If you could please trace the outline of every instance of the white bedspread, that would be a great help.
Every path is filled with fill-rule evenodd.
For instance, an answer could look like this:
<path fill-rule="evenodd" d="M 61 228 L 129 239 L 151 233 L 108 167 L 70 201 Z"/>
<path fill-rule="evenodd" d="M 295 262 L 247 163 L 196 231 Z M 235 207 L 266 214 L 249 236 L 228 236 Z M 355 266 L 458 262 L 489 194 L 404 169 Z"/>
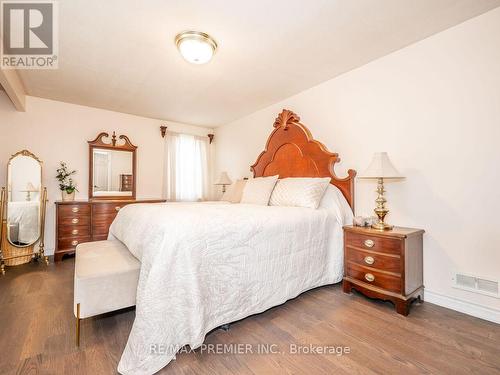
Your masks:
<path fill-rule="evenodd" d="M 337 210 L 261 206 L 244 204 L 137 204 L 124 206 L 110 227 L 110 237 L 120 239 L 142 263 L 137 293 L 136 317 L 118 368 L 121 374 L 153 374 L 169 363 L 181 347 L 188 344 L 194 349 L 202 344 L 206 333 L 218 326 L 238 320 L 280 304 L 313 287 L 339 282 L 342 277 L 343 260 L 342 243 L 342 226 L 347 215 Z"/>
<path fill-rule="evenodd" d="M 19 227 L 18 236 L 16 240 L 21 243 L 30 244 L 37 240 L 39 237 L 39 215 L 40 203 L 37 201 L 16 201 L 14 202 L 8 202 L 8 223 L 11 224 L 17 223 Z"/>

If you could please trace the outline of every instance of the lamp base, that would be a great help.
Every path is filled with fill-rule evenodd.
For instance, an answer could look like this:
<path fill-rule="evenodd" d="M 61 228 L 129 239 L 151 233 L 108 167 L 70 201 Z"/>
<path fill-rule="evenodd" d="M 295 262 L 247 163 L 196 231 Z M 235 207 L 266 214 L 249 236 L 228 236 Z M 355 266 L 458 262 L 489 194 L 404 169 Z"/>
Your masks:
<path fill-rule="evenodd" d="M 392 225 L 390 225 L 383 222 L 379 222 L 377 223 L 372 225 L 371 227 L 376 230 L 384 231 L 387 230 L 391 230 L 395 227 Z"/>
<path fill-rule="evenodd" d="M 372 224 L 372 228 L 376 230 L 383 231 L 389 230 L 393 229 L 393 226 L 385 223 L 384 220 L 389 211 L 385 207 L 386 200 L 384 197 L 385 190 L 383 184 L 383 178 L 378 178 L 378 182 L 377 189 L 378 196 L 376 200 L 377 205 L 374 211 L 378 218 L 378 223 Z"/>

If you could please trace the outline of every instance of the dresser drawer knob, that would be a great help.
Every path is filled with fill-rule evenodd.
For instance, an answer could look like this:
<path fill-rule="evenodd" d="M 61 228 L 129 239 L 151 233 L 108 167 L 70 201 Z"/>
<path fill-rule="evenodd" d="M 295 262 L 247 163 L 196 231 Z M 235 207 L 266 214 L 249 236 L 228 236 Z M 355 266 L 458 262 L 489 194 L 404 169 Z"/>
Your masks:
<path fill-rule="evenodd" d="M 77 235 L 79 231 L 80 230 L 75 229 L 73 230 L 72 231 L 72 235 Z"/>
<path fill-rule="evenodd" d="M 73 207 L 72 210 L 73 213 L 75 213 L 79 212 L 79 208 L 77 207 Z"/>
<path fill-rule="evenodd" d="M 368 273 L 366 274 L 365 275 L 365 279 L 369 282 L 373 282 L 375 280 L 375 276 L 373 274 L 369 273 Z"/>
<path fill-rule="evenodd" d="M 120 206 L 116 206 L 115 209 L 117 211 L 119 211 L 121 207 Z"/>
<path fill-rule="evenodd" d="M 375 261 L 373 257 L 369 256 L 366 256 L 364 259 L 364 261 L 365 263 L 370 265 L 374 264 Z"/>
<path fill-rule="evenodd" d="M 78 241 L 77 240 L 73 240 L 71 243 L 73 247 L 74 246 L 78 245 Z"/>
<path fill-rule="evenodd" d="M 80 221 L 79 220 L 78 218 L 74 218 L 73 220 L 72 218 L 72 223 L 75 224 L 76 224 Z"/>
<path fill-rule="evenodd" d="M 368 239 L 364 241 L 364 245 L 369 248 L 372 248 L 375 244 L 375 242 L 373 240 L 369 239 Z"/>

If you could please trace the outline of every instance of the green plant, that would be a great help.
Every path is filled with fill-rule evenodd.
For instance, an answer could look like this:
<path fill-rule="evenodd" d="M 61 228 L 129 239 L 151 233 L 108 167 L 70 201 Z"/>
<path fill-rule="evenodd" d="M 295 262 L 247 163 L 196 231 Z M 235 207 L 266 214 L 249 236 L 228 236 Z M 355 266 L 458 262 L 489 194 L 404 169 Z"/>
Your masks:
<path fill-rule="evenodd" d="M 56 178 L 59 182 L 59 187 L 61 191 L 66 191 L 66 193 L 71 194 L 75 191 L 79 191 L 77 190 L 76 185 L 71 177 L 72 175 L 76 174 L 76 170 L 69 171 L 66 163 L 61 161 L 60 166 L 56 171 L 57 173 Z"/>

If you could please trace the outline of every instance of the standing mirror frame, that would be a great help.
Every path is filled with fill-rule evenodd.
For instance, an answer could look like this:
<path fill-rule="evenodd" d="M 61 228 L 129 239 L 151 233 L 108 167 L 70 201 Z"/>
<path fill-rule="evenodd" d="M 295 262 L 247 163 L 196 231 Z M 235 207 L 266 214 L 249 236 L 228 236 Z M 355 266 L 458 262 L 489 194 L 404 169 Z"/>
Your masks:
<path fill-rule="evenodd" d="M 88 141 L 89 147 L 89 182 L 88 195 L 90 199 L 97 200 L 135 200 L 136 196 L 136 187 L 137 173 L 136 169 L 137 159 L 136 154 L 137 146 L 133 145 L 127 136 L 121 134 L 118 139 L 114 131 L 111 137 L 107 132 L 102 132 L 93 141 Z M 98 191 L 99 186 L 97 184 L 96 178 L 97 169 L 95 155 L 99 150 L 103 150 L 103 154 L 107 151 L 127 152 L 131 153 L 131 174 L 118 174 L 118 176 L 112 176 L 109 165 L 106 174 L 109 174 L 106 185 L 111 185 L 111 176 L 113 181 L 113 185 L 116 185 L 115 179 L 119 178 L 119 188 L 114 189 L 107 186 Z M 112 138 L 109 143 L 104 141 L 105 138 Z"/>
<path fill-rule="evenodd" d="M 35 155 L 26 149 L 11 155 L 7 165 L 7 190 L 2 188 L 0 196 L 0 216 L 1 220 L 0 231 L 0 272 L 5 275 L 5 266 L 13 266 L 28 263 L 32 258 L 43 259 L 48 265 L 48 258 L 44 253 L 44 234 L 47 197 L 47 190 L 42 185 L 42 161 Z M 38 251 L 35 253 L 35 246 L 38 242 Z M 31 171 L 31 175 L 25 175 Z"/>

